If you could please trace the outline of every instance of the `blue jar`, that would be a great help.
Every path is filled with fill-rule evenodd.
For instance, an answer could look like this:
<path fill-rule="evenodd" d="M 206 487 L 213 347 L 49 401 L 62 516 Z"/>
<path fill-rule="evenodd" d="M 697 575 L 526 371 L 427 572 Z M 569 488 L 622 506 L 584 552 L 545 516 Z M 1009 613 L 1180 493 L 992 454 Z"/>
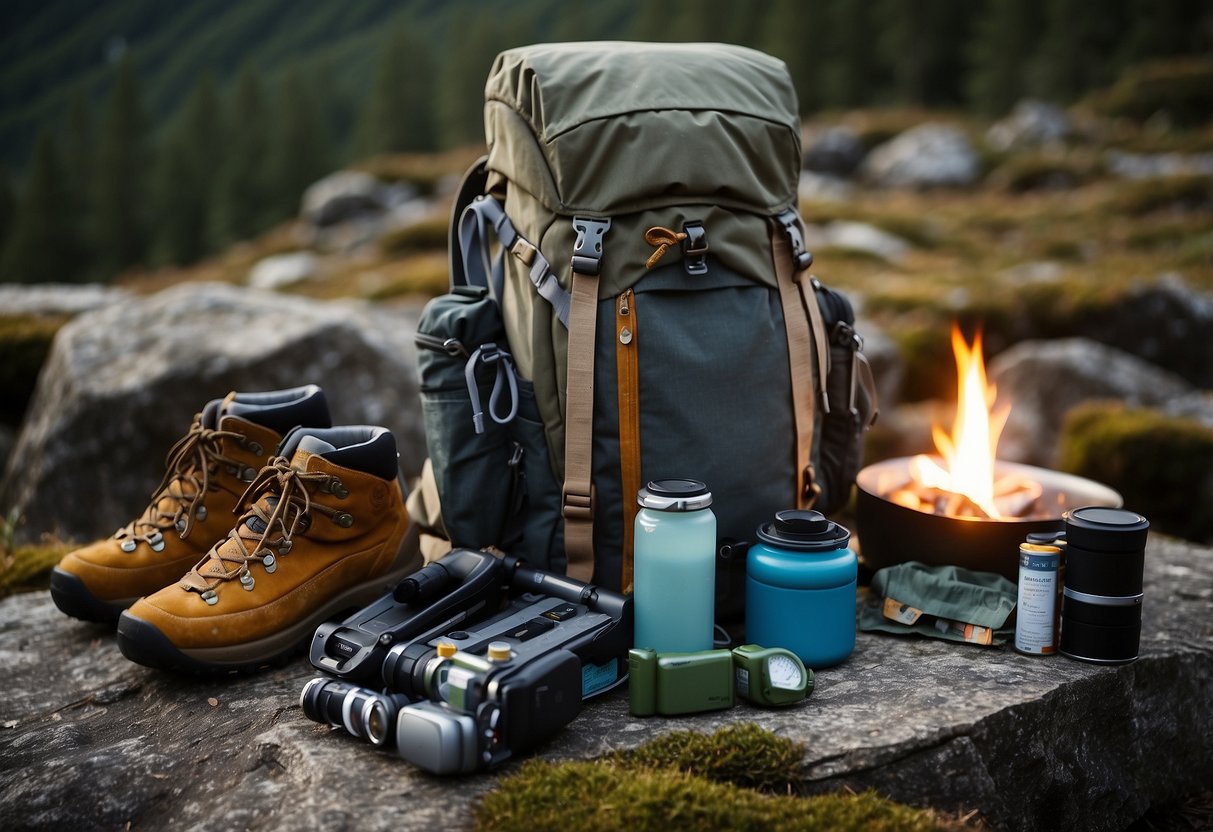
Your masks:
<path fill-rule="evenodd" d="M 789 510 L 776 513 L 774 521 L 757 529 L 758 542 L 747 553 L 746 610 L 746 641 L 768 647 L 781 647 L 796 653 L 807 667 L 816 669 L 841 663 L 853 652 L 856 634 L 856 610 L 857 556 L 847 547 L 851 532 L 815 511 Z"/>

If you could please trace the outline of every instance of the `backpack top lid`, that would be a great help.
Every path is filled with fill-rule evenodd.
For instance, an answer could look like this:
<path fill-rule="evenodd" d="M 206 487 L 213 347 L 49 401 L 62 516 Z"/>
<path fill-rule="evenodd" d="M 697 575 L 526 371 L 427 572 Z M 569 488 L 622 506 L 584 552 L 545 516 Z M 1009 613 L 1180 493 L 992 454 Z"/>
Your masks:
<path fill-rule="evenodd" d="M 799 115 L 795 91 L 783 62 L 757 51 L 735 45 L 594 42 L 536 45 L 506 50 L 496 58 L 486 85 L 485 117 L 490 171 L 527 191 L 555 213 L 609 216 L 671 205 L 700 202 L 762 213 L 775 213 L 795 203 L 801 160 Z"/>

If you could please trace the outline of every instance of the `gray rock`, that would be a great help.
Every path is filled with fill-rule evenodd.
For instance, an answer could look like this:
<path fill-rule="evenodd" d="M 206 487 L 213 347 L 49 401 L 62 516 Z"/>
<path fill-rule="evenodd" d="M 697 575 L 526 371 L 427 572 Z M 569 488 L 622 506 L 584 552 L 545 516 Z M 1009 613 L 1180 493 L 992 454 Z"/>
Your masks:
<path fill-rule="evenodd" d="M 798 198 L 802 201 L 846 202 L 854 196 L 855 186 L 847 180 L 831 175 L 820 174 L 807 171 L 801 171 L 798 187 Z"/>
<path fill-rule="evenodd" d="M 1066 413 L 1080 403 L 1090 400 L 1118 400 L 1135 406 L 1161 406 L 1169 400 L 1190 394 L 1193 388 L 1181 378 L 1118 349 L 1083 338 L 1021 342 L 1001 353 L 989 363 L 989 378 L 998 389 L 998 402 L 1010 402 L 1011 409 L 998 450 L 999 458 L 1045 466 L 1055 465 L 1059 437 Z"/>
<path fill-rule="evenodd" d="M 356 171 L 339 171 L 325 177 L 308 187 L 303 194 L 301 206 L 301 217 L 316 227 L 323 228 L 363 217 L 367 215 L 376 216 L 387 210 L 389 206 L 388 186 L 370 174 Z"/>
<path fill-rule="evenodd" d="M 986 133 L 986 141 L 993 149 L 1001 151 L 1016 150 L 1058 143 L 1071 134 L 1073 128 L 1069 117 L 1063 109 L 1045 101 L 1026 99 L 1019 102 L 1008 116 L 992 125 Z"/>
<path fill-rule="evenodd" d="M 834 247 L 871 254 L 890 262 L 899 262 L 910 249 L 909 243 L 897 236 L 865 223 L 837 220 L 824 225 L 805 224 L 805 244 L 810 249 L 829 247 Z"/>
<path fill-rule="evenodd" d="M 764 710 L 741 704 L 731 710 L 676 718 L 630 716 L 625 692 L 611 694 L 586 704 L 579 717 L 536 754 L 548 760 L 587 759 L 683 728 L 704 732 L 748 720 L 803 744 L 808 793 L 872 787 L 894 800 L 956 812 L 979 812 L 992 828 L 1010 830 L 1123 830 L 1153 804 L 1206 788 L 1213 765 L 1213 711 L 1204 705 L 1213 682 L 1213 551 L 1170 539 L 1152 538 L 1147 548 L 1141 658 L 1126 666 L 1101 666 L 932 640 L 859 633 L 854 654 L 840 666 L 818 671 L 812 698 L 789 708 Z M 298 703 L 301 688 L 314 673 L 304 659 L 254 676 L 198 680 L 159 673 L 128 663 L 117 651 L 112 634 L 62 616 L 43 591 L 0 601 L 0 659 L 6 672 L 0 731 L 0 812 L 7 828 L 115 829 L 131 822 L 135 828 L 432 830 L 468 828 L 475 800 L 514 770 L 451 779 L 425 775 L 399 759 L 304 718 Z"/>
<path fill-rule="evenodd" d="M 127 290 L 93 283 L 79 284 L 44 283 L 27 285 L 4 283 L 0 285 L 0 310 L 6 315 L 73 315 L 110 305 L 128 299 L 131 295 Z"/>
<path fill-rule="evenodd" d="M 1015 285 L 1030 284 L 1049 284 L 1058 282 L 1065 273 L 1063 266 L 1055 261 L 1032 261 L 1021 263 L 998 272 L 998 277 L 1004 281 Z"/>
<path fill-rule="evenodd" d="M 1213 390 L 1213 294 L 1190 287 L 1176 274 L 1167 274 L 1151 282 L 1138 285 L 1117 302 L 1101 308 L 1096 308 L 1075 319 L 1073 327 L 1074 334 L 1110 344 L 1179 375 L 1198 387 Z"/>
<path fill-rule="evenodd" d="M 865 179 L 878 186 L 919 188 L 967 186 L 975 182 L 980 174 L 979 160 L 967 136 L 960 130 L 952 126 L 937 124 L 924 124 L 910 129 L 872 150 L 863 163 L 862 172 Z"/>
<path fill-rule="evenodd" d="M 855 173 L 864 157 L 866 149 L 858 134 L 853 130 L 844 126 L 831 126 L 815 132 L 809 136 L 808 145 L 804 153 L 803 166 L 806 171 L 838 177 L 849 177 Z"/>
<path fill-rule="evenodd" d="M 316 255 L 308 251 L 298 251 L 266 257 L 257 262 L 250 271 L 247 284 L 254 289 L 270 290 L 288 286 L 314 279 L 319 273 L 319 260 Z"/>
<path fill-rule="evenodd" d="M 884 331 L 870 321 L 860 319 L 856 324 L 856 329 L 862 336 L 864 340 L 863 352 L 871 365 L 877 388 L 878 402 L 882 414 L 898 401 L 904 373 L 904 361 L 899 347 Z M 859 300 L 852 292 L 852 301 Z"/>
<path fill-rule="evenodd" d="M 326 388 L 336 424 L 383 424 L 395 432 L 405 473 L 418 473 L 425 454 L 412 339 L 417 310 L 377 307 L 355 302 L 322 302 L 218 284 L 185 284 L 151 296 L 79 316 L 58 332 L 0 486 L 0 509 L 17 508 L 24 517 L 23 532 L 31 538 L 49 530 L 79 540 L 109 533 L 140 511 L 163 472 L 163 456 L 206 401 L 232 390 L 267 390 L 314 382 Z"/>
<path fill-rule="evenodd" d="M 1213 153 L 1183 154 L 1179 153 L 1141 154 L 1115 150 L 1105 153 L 1105 160 L 1108 170 L 1115 175 L 1128 179 L 1142 179 L 1171 176 L 1192 175 L 1213 175 Z"/>
<path fill-rule="evenodd" d="M 1162 410 L 1169 415 L 1193 420 L 1213 429 L 1213 391 L 1203 390 L 1197 390 L 1168 401 L 1162 405 Z"/>

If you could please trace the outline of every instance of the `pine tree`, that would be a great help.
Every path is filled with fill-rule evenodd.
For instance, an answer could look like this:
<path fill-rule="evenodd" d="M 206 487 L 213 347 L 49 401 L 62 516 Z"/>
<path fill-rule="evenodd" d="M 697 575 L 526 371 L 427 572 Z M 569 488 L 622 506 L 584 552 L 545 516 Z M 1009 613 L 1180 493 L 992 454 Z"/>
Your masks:
<path fill-rule="evenodd" d="M 88 104 L 82 92 L 77 90 L 71 98 L 64 130 L 64 145 L 63 165 L 68 184 L 68 192 L 71 199 L 71 216 L 79 235 L 79 240 L 86 257 L 91 260 L 95 255 L 94 201 L 95 195 L 91 185 L 96 162 L 96 147 L 92 118 Z"/>
<path fill-rule="evenodd" d="M 251 65 L 246 65 L 240 72 L 234 93 L 229 99 L 222 119 L 224 156 L 219 172 L 210 220 L 217 243 L 228 244 L 249 238 L 268 226 L 270 210 L 267 197 L 270 182 L 266 172 L 268 158 L 267 117 L 260 78 Z"/>
<path fill-rule="evenodd" d="M 833 107 L 847 107 L 870 103 L 876 100 L 882 91 L 875 53 L 875 29 L 871 16 L 870 3 L 847 0 L 831 0 L 827 5 L 830 38 L 832 43 L 831 58 L 821 74 L 823 98 L 826 104 Z"/>
<path fill-rule="evenodd" d="M 1025 56 L 1030 55 L 1038 39 L 1041 10 L 1038 0 L 988 0 L 980 9 L 974 23 L 973 35 L 967 47 L 970 68 L 966 78 L 966 95 L 971 107 L 988 116 L 1004 115 L 1028 90 L 1024 71 Z"/>
<path fill-rule="evenodd" d="M 151 188 L 151 198 L 155 219 L 155 238 L 154 251 L 157 262 L 187 264 L 198 260 L 212 248 L 209 226 L 216 180 L 213 172 L 217 164 L 221 166 L 224 151 L 219 121 L 218 99 L 213 80 L 208 75 L 200 81 L 167 131 L 155 168 Z"/>
<path fill-rule="evenodd" d="M 117 76 L 101 127 L 94 170 L 94 224 L 98 261 L 103 274 L 112 275 L 123 268 L 143 262 L 147 251 L 147 236 L 144 199 L 148 158 L 145 145 L 145 124 L 135 70 L 129 58 L 125 56 L 119 65 Z"/>
<path fill-rule="evenodd" d="M 433 150 L 436 144 L 436 134 L 432 86 L 433 64 L 425 43 L 415 35 L 409 25 L 401 24 L 394 29 L 384 44 L 377 68 L 374 82 L 364 108 L 355 144 L 357 154 L 364 156 L 380 152 L 419 151 Z"/>
<path fill-rule="evenodd" d="M 801 115 L 806 115 L 821 108 L 824 102 L 821 80 L 822 69 L 827 59 L 826 49 L 830 43 L 827 13 L 827 7 L 819 0 L 807 3 L 800 0 L 776 0 L 763 19 L 763 32 L 758 47 L 785 61 L 797 91 Z"/>
<path fill-rule="evenodd" d="M 877 43 L 880 53 L 891 72 L 893 97 L 898 103 L 916 105 L 954 105 L 961 100 L 961 79 L 964 66 L 962 46 L 968 39 L 969 14 L 973 4 L 942 0 L 883 0 L 876 6 L 879 28 Z"/>
<path fill-rule="evenodd" d="M 1115 58 L 1128 13 L 1125 0 L 1105 0 L 1097 5 L 1080 0 L 1051 0 L 1045 4 L 1045 22 L 1039 50 L 1034 57 L 1031 74 L 1036 94 L 1059 103 L 1068 103 L 1088 91 L 1111 82 L 1119 74 L 1120 64 Z"/>
<path fill-rule="evenodd" d="M 0 165 L 0 254 L 2 254 L 12 231 L 16 216 L 16 198 L 13 191 L 13 185 L 9 171 L 6 166 Z"/>
<path fill-rule="evenodd" d="M 440 84 L 437 111 L 443 145 L 449 147 L 483 142 L 485 136 L 483 122 L 485 83 L 496 55 L 504 49 L 526 40 L 525 36 L 515 37 L 521 27 L 516 25 L 508 29 L 502 29 L 501 22 L 490 15 L 479 15 L 465 28 L 456 26 L 456 42 L 452 45 L 451 54 L 459 57 L 445 62 Z"/>
<path fill-rule="evenodd" d="M 29 179 L 23 196 L 17 208 L 16 217 L 0 263 L 0 279 L 12 282 L 69 282 L 82 279 L 85 267 L 83 247 L 80 242 L 79 231 L 72 217 L 72 199 L 61 159 L 53 138 L 49 132 L 43 132 L 36 142 Z"/>
<path fill-rule="evenodd" d="M 271 135 L 270 154 L 267 170 L 269 175 L 268 199 L 271 219 L 275 221 L 294 215 L 304 190 L 319 178 L 330 172 L 334 157 L 331 134 L 315 84 L 310 81 L 298 65 L 288 70 L 280 84 Z"/>

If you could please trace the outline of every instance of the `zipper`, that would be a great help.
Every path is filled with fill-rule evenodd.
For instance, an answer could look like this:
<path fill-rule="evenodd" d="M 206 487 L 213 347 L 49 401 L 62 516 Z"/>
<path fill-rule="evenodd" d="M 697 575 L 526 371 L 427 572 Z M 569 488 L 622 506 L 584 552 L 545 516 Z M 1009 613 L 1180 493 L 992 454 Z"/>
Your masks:
<path fill-rule="evenodd" d="M 641 486 L 641 467 L 639 389 L 639 373 L 637 343 L 637 320 L 634 294 L 631 288 L 618 295 L 616 315 L 616 354 L 619 444 L 623 501 L 623 541 L 621 583 L 624 592 L 631 592 L 633 578 L 634 521 L 639 508 L 634 497 Z"/>

